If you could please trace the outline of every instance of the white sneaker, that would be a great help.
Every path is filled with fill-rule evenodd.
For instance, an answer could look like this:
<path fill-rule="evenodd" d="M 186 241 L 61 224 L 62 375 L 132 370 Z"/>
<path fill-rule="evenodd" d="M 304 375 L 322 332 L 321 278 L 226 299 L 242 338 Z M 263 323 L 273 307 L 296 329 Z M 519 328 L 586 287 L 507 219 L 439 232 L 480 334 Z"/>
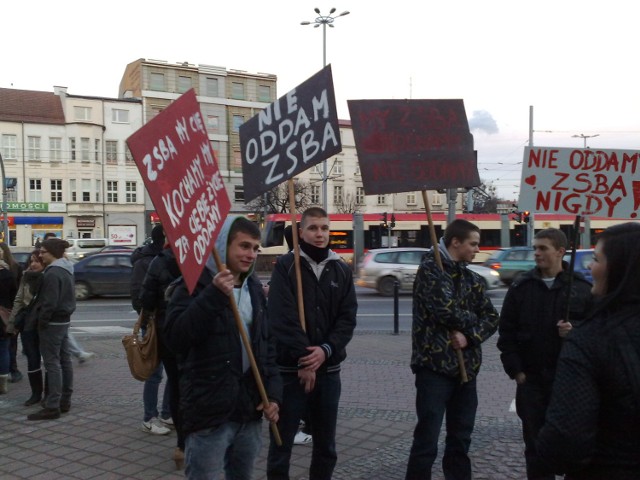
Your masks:
<path fill-rule="evenodd" d="M 79 364 L 80 363 L 84 363 L 92 358 L 93 358 L 97 355 L 95 353 L 91 352 L 82 352 L 78 357 Z"/>
<path fill-rule="evenodd" d="M 164 435 L 168 434 L 171 430 L 161 424 L 156 417 L 155 417 L 146 422 L 143 421 L 142 428 L 143 431 L 151 434 L 158 435 Z"/>
<path fill-rule="evenodd" d="M 296 445 L 307 445 L 312 443 L 312 436 L 303 432 L 304 431 L 298 431 L 298 432 L 294 438 L 294 442 L 292 442 Z"/>
<path fill-rule="evenodd" d="M 159 417 L 158 418 L 158 419 L 162 425 L 163 425 L 169 428 L 174 428 L 174 423 L 172 417 L 165 418 Z"/>

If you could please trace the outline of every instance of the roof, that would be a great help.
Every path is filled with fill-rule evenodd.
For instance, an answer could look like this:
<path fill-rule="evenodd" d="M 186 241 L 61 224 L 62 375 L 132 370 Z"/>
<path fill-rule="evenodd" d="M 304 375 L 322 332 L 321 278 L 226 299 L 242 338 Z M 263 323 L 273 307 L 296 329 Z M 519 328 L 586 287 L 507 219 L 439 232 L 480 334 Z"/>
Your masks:
<path fill-rule="evenodd" d="M 56 93 L 4 88 L 0 88 L 0 121 L 54 124 L 65 125 L 65 117 L 60 98 Z"/>

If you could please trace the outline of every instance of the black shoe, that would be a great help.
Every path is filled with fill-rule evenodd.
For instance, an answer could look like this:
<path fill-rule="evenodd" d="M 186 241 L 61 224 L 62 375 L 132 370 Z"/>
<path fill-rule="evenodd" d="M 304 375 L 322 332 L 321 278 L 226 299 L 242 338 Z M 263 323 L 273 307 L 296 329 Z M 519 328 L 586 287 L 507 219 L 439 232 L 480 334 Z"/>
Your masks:
<path fill-rule="evenodd" d="M 26 406 L 32 406 L 37 404 L 40 403 L 42 396 L 41 394 L 39 395 L 35 393 L 32 393 L 31 397 L 27 400 L 25 401 L 23 405 Z"/>
<path fill-rule="evenodd" d="M 67 413 L 69 412 L 71 407 L 70 403 L 68 404 L 61 404 L 60 407 L 60 412 L 63 413 Z"/>
<path fill-rule="evenodd" d="M 13 372 L 10 372 L 10 382 L 12 383 L 16 383 L 22 380 L 23 376 L 21 372 L 18 370 L 17 370 Z"/>
<path fill-rule="evenodd" d="M 56 419 L 60 418 L 61 413 L 59 408 L 44 408 L 38 412 L 28 415 L 27 420 L 45 420 Z"/>

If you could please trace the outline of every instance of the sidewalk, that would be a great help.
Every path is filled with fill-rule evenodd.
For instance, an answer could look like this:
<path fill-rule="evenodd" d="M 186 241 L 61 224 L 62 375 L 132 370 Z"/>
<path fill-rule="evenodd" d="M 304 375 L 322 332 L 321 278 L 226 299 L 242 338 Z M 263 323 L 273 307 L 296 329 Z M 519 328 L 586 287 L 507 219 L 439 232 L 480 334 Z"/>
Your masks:
<path fill-rule="evenodd" d="M 85 349 L 96 353 L 97 357 L 82 365 L 74 364 L 75 386 L 71 411 L 57 420 L 28 423 L 25 416 L 38 408 L 21 406 L 29 394 L 25 357 L 19 356 L 19 366 L 25 377 L 21 382 L 9 385 L 9 394 L 0 396 L 0 479 L 183 479 L 183 473 L 175 471 L 171 458 L 175 443 L 175 434 L 156 436 L 142 432 L 142 383 L 131 378 L 119 335 L 88 336 L 75 332 Z M 410 354 L 410 336 L 407 331 L 396 335 L 378 332 L 357 332 L 348 348 L 348 358 L 343 365 L 342 388 L 337 440 L 338 462 L 333 479 L 338 480 L 388 480 L 403 479 L 415 421 L 413 376 L 408 365 Z M 483 369 L 479 378 L 479 406 L 471 450 L 475 479 L 526 479 L 520 425 L 516 415 L 508 411 L 516 388 L 502 371 L 494 337 L 485 344 Z M 311 446 L 294 446 L 291 479 L 306 479 Z M 265 478 L 268 426 L 264 424 L 262 453 L 256 464 L 256 480 Z M 438 460 L 433 479 L 442 479 Z"/>

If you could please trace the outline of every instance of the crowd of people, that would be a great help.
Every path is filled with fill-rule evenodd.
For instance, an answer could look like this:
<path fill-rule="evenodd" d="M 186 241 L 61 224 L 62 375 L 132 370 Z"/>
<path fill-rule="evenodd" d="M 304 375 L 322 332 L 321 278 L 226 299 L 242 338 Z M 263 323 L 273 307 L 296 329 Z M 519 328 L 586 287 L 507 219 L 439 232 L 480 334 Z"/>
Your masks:
<path fill-rule="evenodd" d="M 411 369 L 415 376 L 417 420 L 405 475 L 406 480 L 430 479 L 438 451 L 440 429 L 446 424 L 442 469 L 445 480 L 471 480 L 473 467 L 469 454 L 478 403 L 477 383 L 482 361 L 482 344 L 496 333 L 505 373 L 515 381 L 516 411 L 521 420 L 527 480 L 547 480 L 563 474 L 567 480 L 615 478 L 640 479 L 640 330 L 636 325 L 640 316 L 640 223 L 624 223 L 607 229 L 598 237 L 592 265 L 593 285 L 562 259 L 570 247 L 564 232 L 550 227 L 537 232 L 533 241 L 536 266 L 511 283 L 499 315 L 478 276 L 465 267 L 480 249 L 480 229 L 464 219 L 450 222 L 440 242 L 424 255 L 414 282 Z M 338 460 L 336 430 L 341 389 L 340 369 L 356 325 L 357 302 L 351 269 L 329 248 L 330 222 L 325 210 L 314 206 L 305 211 L 293 236 L 291 251 L 277 259 L 267 288 L 254 273 L 261 235 L 257 225 L 243 216 L 228 215 L 216 240 L 215 249 L 193 291 L 188 290 L 161 227 L 154 227 L 151 243 L 133 254 L 132 304 L 146 322 L 156 322 L 161 365 L 143 387 L 143 431 L 162 436 L 174 428 L 177 434 L 173 459 L 190 479 L 251 479 L 262 441 L 262 419 L 271 424 L 266 468 L 268 480 L 289 479 L 291 453 L 302 423 L 306 424 L 310 447 L 309 480 L 330 480 Z M 43 403 L 41 410 L 28 416 L 29 420 L 55 419 L 70 409 L 73 386 L 69 324 L 75 305 L 72 264 L 64 259 L 65 241 L 49 237 L 32 254 L 29 268 L 23 273 L 13 269 L 10 252 L 0 249 L 0 306 L 9 312 L 4 335 L 0 339 L 0 393 L 6 392 L 10 376 L 10 339 L 21 333 L 32 393 L 25 406 Z M 163 405 L 158 411 L 159 385 L 164 371 L 167 376 Z"/>

